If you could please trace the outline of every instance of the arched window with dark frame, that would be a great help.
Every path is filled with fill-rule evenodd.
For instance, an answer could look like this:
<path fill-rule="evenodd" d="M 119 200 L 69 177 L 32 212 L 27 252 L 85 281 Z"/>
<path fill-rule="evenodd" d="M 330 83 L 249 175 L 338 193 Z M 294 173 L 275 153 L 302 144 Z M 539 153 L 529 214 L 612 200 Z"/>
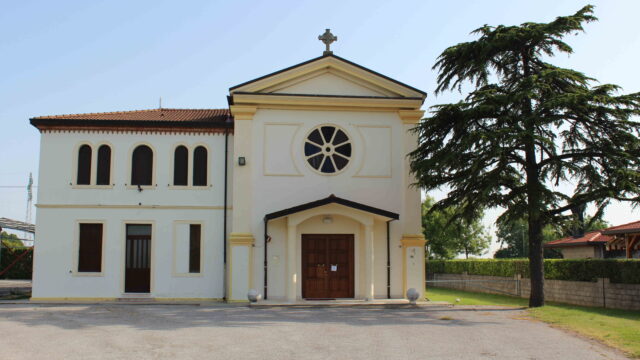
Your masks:
<path fill-rule="evenodd" d="M 193 156 L 193 186 L 207 186 L 207 167 L 208 159 L 207 149 L 203 146 L 199 146 L 195 148 Z"/>
<path fill-rule="evenodd" d="M 76 185 L 89 185 L 91 180 L 91 166 L 92 150 L 90 146 L 86 144 L 80 146 L 78 151 L 77 166 L 77 170 Z"/>
<path fill-rule="evenodd" d="M 131 185 L 152 185 L 153 163 L 153 152 L 151 148 L 145 145 L 140 145 L 134 149 L 132 156 L 131 171 Z"/>
<path fill-rule="evenodd" d="M 181 145 L 175 148 L 174 155 L 174 175 L 173 186 L 184 186 L 188 185 L 188 150 L 185 146 Z"/>
<path fill-rule="evenodd" d="M 111 148 L 107 145 L 101 145 L 98 149 L 97 168 L 96 185 L 110 185 L 111 156 Z"/>

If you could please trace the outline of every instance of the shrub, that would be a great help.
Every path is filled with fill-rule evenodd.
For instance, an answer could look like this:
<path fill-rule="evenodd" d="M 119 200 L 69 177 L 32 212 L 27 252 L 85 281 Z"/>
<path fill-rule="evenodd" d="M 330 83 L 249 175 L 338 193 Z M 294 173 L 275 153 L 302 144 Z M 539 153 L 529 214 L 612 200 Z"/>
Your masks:
<path fill-rule="evenodd" d="M 0 273 L 4 270 L 19 256 L 25 251 L 30 251 L 26 255 L 19 260 L 9 271 L 0 276 L 1 279 L 32 279 L 33 256 L 33 252 L 26 248 L 13 248 L 11 249 L 3 248 L 0 259 Z"/>
<path fill-rule="evenodd" d="M 609 278 L 612 283 L 640 284 L 640 261 L 636 260 L 600 259 L 546 259 L 544 264 L 545 270 L 545 279 L 554 280 L 583 281 L 595 281 L 599 278 Z M 461 274 L 465 272 L 471 275 L 479 275 L 509 277 L 519 274 L 525 278 L 529 278 L 529 264 L 527 259 L 483 259 L 479 260 L 431 260 L 427 262 L 427 273 L 431 275 L 437 273 Z"/>

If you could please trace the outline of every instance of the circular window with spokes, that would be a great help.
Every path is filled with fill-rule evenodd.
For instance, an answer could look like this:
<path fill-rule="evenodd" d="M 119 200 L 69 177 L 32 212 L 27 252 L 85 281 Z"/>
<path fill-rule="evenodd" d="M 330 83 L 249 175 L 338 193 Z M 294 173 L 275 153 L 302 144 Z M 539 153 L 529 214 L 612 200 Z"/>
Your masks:
<path fill-rule="evenodd" d="M 352 155 L 352 147 L 351 140 L 341 128 L 331 125 L 322 125 L 311 131 L 305 140 L 304 149 L 305 158 L 308 164 L 315 170 L 323 174 L 335 174 L 342 171 L 348 165 Z"/>

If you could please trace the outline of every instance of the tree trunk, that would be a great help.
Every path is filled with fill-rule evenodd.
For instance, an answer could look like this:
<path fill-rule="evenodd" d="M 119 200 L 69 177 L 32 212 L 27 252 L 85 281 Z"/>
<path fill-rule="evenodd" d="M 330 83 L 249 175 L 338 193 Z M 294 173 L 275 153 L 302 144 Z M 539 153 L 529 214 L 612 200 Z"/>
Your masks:
<path fill-rule="evenodd" d="M 539 168 L 536 159 L 535 136 L 536 132 L 535 121 L 533 117 L 532 104 L 530 99 L 523 99 L 524 128 L 527 133 L 524 141 L 526 178 L 528 213 L 529 257 L 530 269 L 530 290 L 529 307 L 539 307 L 544 306 L 544 267 L 542 245 L 542 234 L 543 222 L 541 210 L 543 206 L 541 197 L 542 195 Z M 529 65 L 530 49 L 522 50 L 523 74 L 525 78 L 529 77 L 530 73 Z"/>
<path fill-rule="evenodd" d="M 537 307 L 544 306 L 544 267 L 542 241 L 542 222 L 540 221 L 539 212 L 537 219 L 531 218 L 531 210 L 529 216 L 529 251 L 530 273 L 531 290 L 530 294 L 529 303 L 529 307 Z"/>
<path fill-rule="evenodd" d="M 537 164 L 528 161 L 527 177 L 528 215 L 529 258 L 530 270 L 530 291 L 529 307 L 537 307 L 544 306 L 544 268 L 542 242 L 543 238 L 542 229 L 543 231 L 543 224 L 541 210 L 541 195 Z M 527 150 L 527 158 L 529 158 L 529 153 Z M 534 151 L 532 158 L 536 157 Z"/>
<path fill-rule="evenodd" d="M 543 222 L 541 210 L 542 206 L 541 195 L 541 187 L 538 166 L 535 160 L 535 149 L 532 142 L 524 144 L 526 149 L 527 167 L 526 171 L 527 175 L 528 219 L 529 251 L 530 275 L 531 289 L 529 301 L 529 307 L 536 307 L 544 306 L 544 268 L 542 242 L 543 238 L 542 230 L 543 228 Z"/>

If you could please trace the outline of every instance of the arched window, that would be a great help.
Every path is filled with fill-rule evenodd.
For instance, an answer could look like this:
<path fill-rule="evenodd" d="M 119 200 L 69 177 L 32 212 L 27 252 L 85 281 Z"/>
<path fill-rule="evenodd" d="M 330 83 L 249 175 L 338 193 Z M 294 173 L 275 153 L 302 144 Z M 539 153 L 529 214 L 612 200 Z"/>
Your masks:
<path fill-rule="evenodd" d="M 193 186 L 207 186 L 207 152 L 206 148 L 202 146 L 197 146 L 194 151 L 193 168 Z"/>
<path fill-rule="evenodd" d="M 101 145 L 98 149 L 97 166 L 97 170 L 96 185 L 110 185 L 111 154 L 111 148 L 107 145 Z"/>
<path fill-rule="evenodd" d="M 181 146 L 176 147 L 174 154 L 174 176 L 173 185 L 178 186 L 184 186 L 188 185 L 188 151 L 185 146 L 179 145 Z"/>
<path fill-rule="evenodd" d="M 147 145 L 141 145 L 136 147 L 132 154 L 131 183 L 133 185 L 152 185 L 153 161 L 153 151 Z"/>
<path fill-rule="evenodd" d="M 78 151 L 77 166 L 77 175 L 76 184 L 81 185 L 89 185 L 91 178 L 91 164 L 92 150 L 90 146 L 85 144 L 80 147 Z"/>

